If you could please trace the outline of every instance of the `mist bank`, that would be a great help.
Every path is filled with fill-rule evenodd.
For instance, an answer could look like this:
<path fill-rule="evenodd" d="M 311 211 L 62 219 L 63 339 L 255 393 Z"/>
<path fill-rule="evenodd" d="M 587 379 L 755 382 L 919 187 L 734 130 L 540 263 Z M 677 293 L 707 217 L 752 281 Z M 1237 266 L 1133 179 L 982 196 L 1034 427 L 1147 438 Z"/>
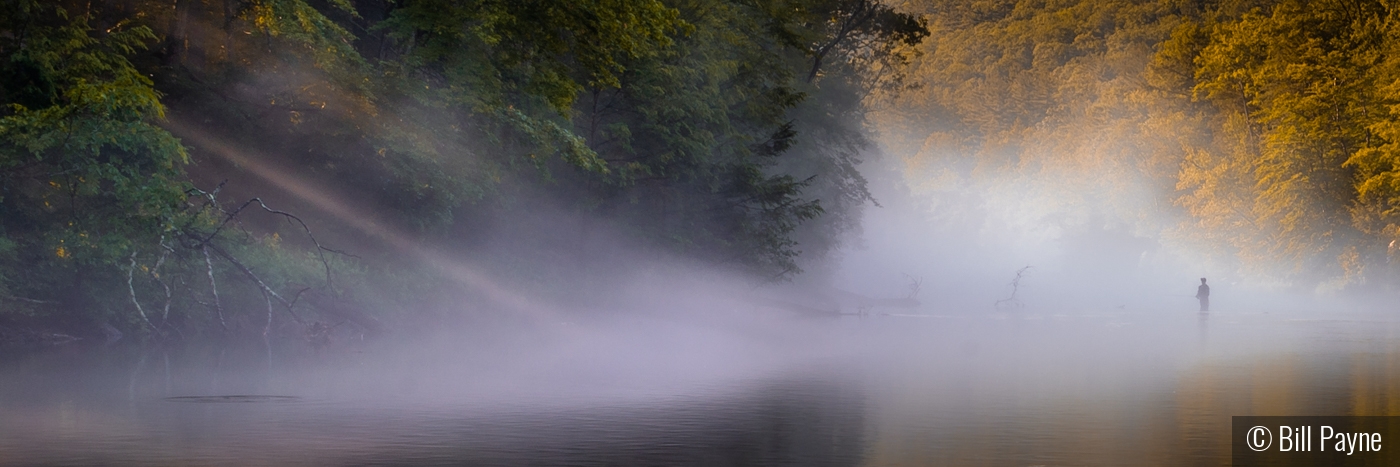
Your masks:
<path fill-rule="evenodd" d="M 1101 270 L 1096 282 L 1109 289 L 1125 272 L 1167 274 L 1187 295 L 1196 278 L 1207 277 L 1242 288 L 1328 295 L 1393 293 L 1395 280 L 1395 88 L 1396 6 L 1390 2 L 1194 1 L 1002 2 L 914 2 L 908 10 L 928 18 L 931 32 L 906 78 L 918 87 L 883 106 L 876 116 L 886 150 L 898 157 L 920 214 L 930 218 L 930 241 L 955 243 L 997 261 L 1005 283 L 1016 268 L 1032 265 Z"/>
<path fill-rule="evenodd" d="M 870 0 L 732 2 L 727 0 L 535 2 L 225 0 L 54 2 L 23 0 L 0 5 L 0 181 L 1 326 L 37 326 L 83 337 L 194 340 L 215 336 L 273 336 L 320 341 L 326 332 L 381 333 L 398 324 L 481 310 L 516 311 L 605 298 L 657 264 L 693 264 L 758 284 L 789 279 L 842 244 L 871 198 L 858 166 L 870 147 L 866 95 L 903 88 L 900 72 L 928 32 L 920 18 Z"/>

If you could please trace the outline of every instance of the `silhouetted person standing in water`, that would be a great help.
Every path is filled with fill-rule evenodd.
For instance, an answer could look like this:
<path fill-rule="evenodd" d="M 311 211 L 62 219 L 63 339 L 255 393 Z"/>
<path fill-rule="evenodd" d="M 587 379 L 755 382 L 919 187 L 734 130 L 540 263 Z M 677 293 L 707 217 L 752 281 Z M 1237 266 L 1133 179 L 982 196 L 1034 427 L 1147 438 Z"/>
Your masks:
<path fill-rule="evenodd" d="M 1210 288 L 1206 283 L 1206 278 L 1201 278 L 1201 284 L 1198 288 L 1198 291 L 1195 297 L 1200 301 L 1200 311 L 1205 312 L 1209 311 L 1209 302 Z"/>

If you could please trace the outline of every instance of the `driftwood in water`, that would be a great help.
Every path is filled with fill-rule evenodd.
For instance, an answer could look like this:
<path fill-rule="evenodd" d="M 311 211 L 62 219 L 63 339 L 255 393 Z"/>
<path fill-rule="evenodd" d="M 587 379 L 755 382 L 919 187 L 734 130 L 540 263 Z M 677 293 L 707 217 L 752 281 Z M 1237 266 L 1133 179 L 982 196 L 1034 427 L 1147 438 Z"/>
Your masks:
<path fill-rule="evenodd" d="M 1009 284 L 1012 288 L 1011 294 L 1008 298 L 999 300 L 994 303 L 994 308 L 998 310 L 1015 310 L 1023 308 L 1024 304 L 1017 298 L 1017 294 L 1021 286 L 1021 282 L 1025 275 L 1032 266 L 1028 265 L 1016 271 L 1014 279 Z"/>

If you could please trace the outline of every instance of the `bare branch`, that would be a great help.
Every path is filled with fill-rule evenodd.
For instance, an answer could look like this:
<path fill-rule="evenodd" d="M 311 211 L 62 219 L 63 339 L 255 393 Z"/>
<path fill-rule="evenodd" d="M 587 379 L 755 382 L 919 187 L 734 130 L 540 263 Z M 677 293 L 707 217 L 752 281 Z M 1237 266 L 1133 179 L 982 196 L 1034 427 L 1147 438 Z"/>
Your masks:
<path fill-rule="evenodd" d="M 1015 297 L 1019 290 L 1019 285 L 1025 273 L 1033 267 L 1028 265 L 1016 271 L 1015 277 L 1009 284 L 1013 290 L 1008 298 L 997 301 L 994 305 L 998 310 L 1005 308 L 1019 309 L 1025 305 Z"/>
<path fill-rule="evenodd" d="M 164 235 L 161 235 L 158 241 L 159 246 L 162 247 L 162 252 L 154 266 L 149 273 L 154 280 L 162 286 L 165 292 L 165 300 L 161 320 L 161 327 L 167 326 L 170 307 L 172 299 L 172 292 L 170 287 L 159 275 L 159 269 L 164 263 L 169 253 L 175 251 L 164 243 Z"/>
<path fill-rule="evenodd" d="M 60 304 L 60 302 L 34 299 L 22 297 L 6 295 L 0 295 L 0 299 L 10 300 L 23 302 L 36 304 L 40 304 L 53 305 Z"/>
<path fill-rule="evenodd" d="M 138 300 L 135 292 L 133 283 L 134 277 L 134 270 L 136 267 L 136 251 L 133 251 L 130 257 L 130 264 L 128 270 L 128 286 L 131 300 L 143 320 L 154 332 L 159 333 L 159 329 L 151 322 Z"/>
<path fill-rule="evenodd" d="M 304 326 L 305 322 L 295 312 L 290 303 L 279 295 L 261 280 L 261 278 L 231 255 L 225 251 L 213 244 L 209 244 L 206 246 L 219 256 L 235 266 L 238 269 L 257 284 L 264 294 L 270 296 L 269 300 L 275 298 L 284 305 L 293 319 Z"/>
<path fill-rule="evenodd" d="M 906 273 L 903 273 L 904 277 L 909 280 L 910 284 L 909 286 L 910 292 L 906 298 L 912 299 L 916 298 L 921 290 L 923 280 L 923 276 L 916 277 Z"/>
<path fill-rule="evenodd" d="M 211 293 L 213 297 L 213 305 L 221 327 L 225 331 L 229 331 L 224 317 L 213 269 L 212 262 L 210 258 L 207 245 L 201 247 L 202 252 L 206 263 L 207 273 L 211 289 Z"/>
<path fill-rule="evenodd" d="M 214 230 L 199 241 L 196 245 L 205 245 L 212 241 L 227 223 L 234 220 L 243 210 L 255 204 L 268 213 L 281 216 L 288 221 L 300 226 L 308 238 L 316 248 L 318 258 L 323 265 L 327 287 L 334 288 L 330 264 L 324 253 L 329 252 L 350 257 L 358 258 L 358 256 L 343 251 L 330 248 L 323 245 L 316 239 L 308 225 L 299 217 L 287 212 L 270 208 L 259 198 L 252 198 L 241 205 L 236 209 L 230 212 L 225 211 L 227 217 Z M 212 194 L 208 195 L 212 200 Z"/>
<path fill-rule="evenodd" d="M 269 290 L 263 288 L 262 292 L 266 301 L 267 307 L 267 318 L 263 334 L 265 339 L 270 333 L 271 327 L 272 325 L 274 312 Z"/>
<path fill-rule="evenodd" d="M 299 300 L 302 294 L 313 289 L 310 287 L 303 287 L 297 291 L 290 303 L 293 305 Z"/>
<path fill-rule="evenodd" d="M 854 31 L 873 18 L 879 11 L 879 4 L 872 0 L 856 0 L 848 16 L 842 18 L 836 34 L 828 41 L 813 51 L 813 63 L 807 78 L 807 82 L 812 83 L 818 75 L 826 55 L 845 40 Z"/>

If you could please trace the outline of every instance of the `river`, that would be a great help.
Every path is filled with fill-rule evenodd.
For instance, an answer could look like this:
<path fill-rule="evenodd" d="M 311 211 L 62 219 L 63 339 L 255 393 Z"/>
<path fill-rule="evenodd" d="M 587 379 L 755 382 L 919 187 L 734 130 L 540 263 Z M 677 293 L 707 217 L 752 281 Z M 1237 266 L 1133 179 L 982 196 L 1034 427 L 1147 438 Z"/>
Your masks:
<path fill-rule="evenodd" d="M 548 332 L 466 339 L 449 336 L 333 346 L 320 353 L 292 347 L 183 347 L 74 345 L 7 355 L 0 361 L 0 465 L 370 465 L 599 466 L 612 465 L 839 466 L 1229 465 L 1231 415 L 1385 415 L 1400 412 L 1400 322 L 1386 316 L 1339 312 L 1155 313 L 1117 311 L 852 317 L 828 320 L 684 321 L 615 319 L 586 324 L 562 324 Z"/>

